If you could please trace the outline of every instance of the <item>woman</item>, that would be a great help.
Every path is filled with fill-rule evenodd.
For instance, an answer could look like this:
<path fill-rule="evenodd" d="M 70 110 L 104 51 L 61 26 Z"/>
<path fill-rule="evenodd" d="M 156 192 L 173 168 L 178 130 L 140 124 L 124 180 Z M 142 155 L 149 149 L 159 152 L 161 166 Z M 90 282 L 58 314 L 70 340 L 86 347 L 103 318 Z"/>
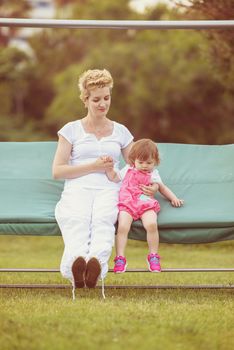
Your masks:
<path fill-rule="evenodd" d="M 99 275 L 103 281 L 108 271 L 108 263 L 114 242 L 115 232 L 115 223 L 117 219 L 118 209 L 117 205 L 118 201 L 119 184 L 108 180 L 105 172 L 114 167 L 118 171 L 120 154 L 127 162 L 127 156 L 133 142 L 133 136 L 126 127 L 107 118 L 111 102 L 111 92 L 113 85 L 113 80 L 110 73 L 106 70 L 99 70 L 95 69 L 84 72 L 79 80 L 80 97 L 87 109 L 87 114 L 84 118 L 67 123 L 63 128 L 58 131 L 59 141 L 53 164 L 53 175 L 55 179 L 66 179 L 63 192 L 55 210 L 55 216 L 61 231 L 65 246 L 60 268 L 62 275 L 73 283 L 73 298 L 75 289 L 84 287 L 95 288 Z M 145 191 L 152 194 L 151 188 L 145 188 Z"/>

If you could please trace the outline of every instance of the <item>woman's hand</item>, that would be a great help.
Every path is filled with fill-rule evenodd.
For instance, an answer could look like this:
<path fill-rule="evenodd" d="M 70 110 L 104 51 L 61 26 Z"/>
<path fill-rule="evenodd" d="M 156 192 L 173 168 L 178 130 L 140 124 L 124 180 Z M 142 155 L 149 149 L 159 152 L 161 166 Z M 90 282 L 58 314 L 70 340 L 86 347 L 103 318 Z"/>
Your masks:
<path fill-rule="evenodd" d="M 144 194 L 150 197 L 154 197 L 159 188 L 159 185 L 156 183 L 152 184 L 151 184 L 147 186 L 145 185 L 140 185 L 140 187 Z"/>

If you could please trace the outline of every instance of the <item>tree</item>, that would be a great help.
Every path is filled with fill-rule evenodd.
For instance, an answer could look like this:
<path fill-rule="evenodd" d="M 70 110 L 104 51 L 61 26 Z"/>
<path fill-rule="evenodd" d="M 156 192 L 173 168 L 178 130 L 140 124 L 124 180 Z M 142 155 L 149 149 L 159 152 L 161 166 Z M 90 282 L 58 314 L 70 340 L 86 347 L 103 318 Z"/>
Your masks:
<path fill-rule="evenodd" d="M 203 31 L 183 30 L 124 30 L 46 29 L 37 34 L 30 40 L 35 56 L 30 60 L 23 58 L 24 66 L 19 79 L 11 78 L 15 68 L 13 55 L 1 62 L 0 71 L 10 65 L 4 84 L 0 83 L 0 107 L 5 118 L 1 129 L 12 129 L 12 121 L 16 113 L 14 95 L 12 91 L 19 91 L 14 87 L 14 83 L 22 84 L 24 116 L 20 125 L 25 129 L 24 136 L 34 140 L 33 131 L 42 139 L 49 136 L 56 140 L 56 132 L 65 122 L 84 116 L 86 112 L 79 98 L 77 82 L 80 73 L 89 68 L 108 68 L 114 77 L 113 101 L 109 115 L 115 120 L 124 123 L 132 131 L 136 138 L 149 137 L 159 142 L 214 143 L 222 143 L 233 142 L 234 132 L 232 86 L 233 82 L 233 71 L 228 74 L 224 65 L 218 65 L 213 54 L 213 44 Z M 138 16 L 128 5 L 129 1 L 110 2 L 109 0 L 101 0 L 97 3 L 93 0 L 86 0 L 82 2 L 70 2 L 71 18 L 88 19 L 181 19 L 188 18 L 194 10 L 190 9 L 186 13 L 160 5 Z M 232 76 L 232 83 L 223 77 Z"/>
<path fill-rule="evenodd" d="M 215 29 L 211 30 L 207 30 L 202 32 L 208 38 L 211 43 L 211 48 L 210 53 L 214 66 L 218 68 L 222 81 L 224 78 L 225 84 L 229 85 L 234 93 L 234 31 L 230 29 Z M 232 20 L 234 15 L 234 0 L 189 0 L 187 5 L 181 5 L 187 9 L 187 14 L 189 18 L 196 18 L 212 20 Z"/>
<path fill-rule="evenodd" d="M 27 0 L 10 0 L 12 1 L 6 0 L 0 0 L 0 17 L 4 17 L 15 18 L 25 17 L 30 10 L 32 8 Z M 7 45 L 12 37 L 13 38 L 18 29 L 14 27 L 8 28 L 2 28 L 4 27 L 0 28 L 0 46 L 7 46 Z"/>
<path fill-rule="evenodd" d="M 91 50 L 101 43 L 106 42 L 110 45 L 127 40 L 127 30 L 112 30 L 94 29 L 90 30 L 84 29 L 46 29 L 32 37 L 30 41 L 35 57 L 44 70 L 45 74 L 52 76 L 61 71 L 69 65 L 82 61 Z M 106 0 L 99 0 L 98 2 L 94 0 L 86 0 L 81 2 L 73 1 L 69 1 L 68 4 L 67 19 L 77 19 L 81 20 L 88 19 L 128 19 L 137 18 L 137 14 L 129 7 L 129 0 L 119 0 L 118 2 Z M 56 3 L 61 4 L 60 0 Z"/>
<path fill-rule="evenodd" d="M 40 77 L 37 76 L 37 70 L 35 70 L 30 58 L 23 52 L 15 48 L 8 47 L 6 48 L 0 48 L 0 131 L 0 141 L 14 141 L 19 140 L 24 141 L 29 139 L 33 140 L 37 134 L 36 138 L 45 139 L 43 138 L 49 135 L 44 131 L 44 136 L 41 132 L 39 123 L 37 120 L 38 115 L 42 117 L 43 115 L 42 108 L 46 109 L 43 103 L 46 101 L 44 94 L 46 89 L 39 89 L 43 82 Z"/>
<path fill-rule="evenodd" d="M 26 54 L 19 50 L 14 48 L 0 48 L 0 90 L 3 95 L 1 100 L 5 102 L 1 106 L 0 112 L 2 113 L 11 114 L 12 116 L 21 117 L 24 113 L 24 108 L 23 103 L 27 88 L 28 83 L 27 82 L 26 74 L 28 61 L 28 58 Z"/>
<path fill-rule="evenodd" d="M 206 60 L 208 60 L 213 71 L 213 74 L 222 86 L 225 103 L 225 108 L 221 114 L 222 125 L 220 132 L 219 140 L 222 142 L 233 142 L 234 132 L 234 123 L 233 119 L 234 107 L 233 99 L 234 91 L 234 33 L 233 29 L 219 29 L 215 30 L 210 30 L 202 31 L 203 35 L 207 38 L 210 44 L 208 48 Z M 190 18 L 194 18 L 213 20 L 229 20 L 233 19 L 234 13 L 234 0 L 189 0 L 189 5 L 184 7 L 187 9 L 187 16 Z M 213 123 L 217 123 L 215 119 Z"/>
<path fill-rule="evenodd" d="M 112 46 L 107 50 L 107 43 L 101 43 L 97 49 L 90 50 L 89 55 L 77 65 L 70 66 L 62 73 L 57 75 L 55 81 L 55 97 L 47 112 L 47 119 L 52 131 L 56 130 L 71 119 L 77 119 L 84 115 L 85 111 L 81 102 L 78 97 L 77 82 L 78 76 L 83 70 L 94 67 L 106 68 L 110 70 L 114 78 L 113 101 L 110 114 L 113 119 L 123 123 L 128 126 L 136 138 L 145 137 L 150 137 L 155 140 L 163 142 L 212 143 L 221 142 L 220 131 L 224 131 L 223 121 L 223 114 L 230 118 L 223 87 L 213 75 L 208 62 L 204 60 L 203 53 L 207 43 L 198 32 L 192 32 L 188 36 L 186 31 L 168 32 L 141 31 L 136 33 L 134 38 L 129 39 L 128 43 L 122 42 Z M 106 52 L 104 58 L 102 52 Z"/>

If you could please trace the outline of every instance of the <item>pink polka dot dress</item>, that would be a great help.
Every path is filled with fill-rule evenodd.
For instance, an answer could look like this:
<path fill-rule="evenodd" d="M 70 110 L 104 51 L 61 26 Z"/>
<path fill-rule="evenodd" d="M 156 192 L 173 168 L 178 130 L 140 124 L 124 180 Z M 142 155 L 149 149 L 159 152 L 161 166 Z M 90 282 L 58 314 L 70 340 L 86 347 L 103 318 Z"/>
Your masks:
<path fill-rule="evenodd" d="M 142 189 L 141 191 L 140 185 L 150 185 L 152 182 L 152 173 L 148 172 L 144 172 L 136 169 L 137 168 L 129 168 L 127 171 L 122 183 L 119 195 L 119 203 L 118 205 L 119 211 L 126 211 L 132 216 L 134 220 L 140 219 L 143 213 L 149 210 L 154 210 L 157 214 L 160 210 L 160 205 L 158 201 L 154 198 L 144 195 Z"/>

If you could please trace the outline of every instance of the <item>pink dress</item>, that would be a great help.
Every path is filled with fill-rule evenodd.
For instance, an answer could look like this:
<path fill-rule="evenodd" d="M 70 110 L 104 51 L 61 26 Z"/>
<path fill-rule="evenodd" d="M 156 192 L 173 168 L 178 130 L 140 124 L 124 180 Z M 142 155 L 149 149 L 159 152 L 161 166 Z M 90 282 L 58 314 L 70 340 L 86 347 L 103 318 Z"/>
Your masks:
<path fill-rule="evenodd" d="M 151 197 L 144 195 L 139 185 L 149 185 L 151 182 L 151 173 L 147 173 L 133 168 L 129 168 L 123 180 L 120 191 L 119 196 L 119 203 L 118 205 L 119 211 L 126 211 L 132 216 L 134 220 L 140 219 L 143 213 L 149 210 L 154 210 L 157 214 L 160 210 L 159 202 L 155 199 Z"/>

